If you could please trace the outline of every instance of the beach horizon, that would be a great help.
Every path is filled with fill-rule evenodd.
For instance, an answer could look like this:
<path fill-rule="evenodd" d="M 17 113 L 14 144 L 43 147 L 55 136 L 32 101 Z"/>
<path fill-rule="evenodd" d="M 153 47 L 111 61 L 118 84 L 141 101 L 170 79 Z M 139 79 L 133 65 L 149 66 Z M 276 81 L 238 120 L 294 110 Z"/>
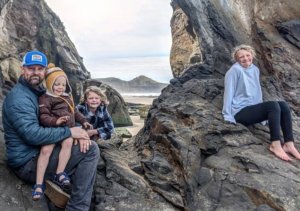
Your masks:
<path fill-rule="evenodd" d="M 155 99 L 161 94 L 159 93 L 155 93 L 156 94 L 154 97 L 153 93 L 128 93 L 124 95 L 122 94 L 121 94 L 123 98 L 126 103 L 130 103 L 146 105 L 152 105 L 154 99 Z M 133 123 L 133 126 L 122 127 L 125 128 L 134 136 L 144 127 L 144 123 L 145 119 L 143 119 L 139 116 L 133 116 L 131 115 L 130 117 Z M 124 139 L 125 142 L 128 139 Z"/>

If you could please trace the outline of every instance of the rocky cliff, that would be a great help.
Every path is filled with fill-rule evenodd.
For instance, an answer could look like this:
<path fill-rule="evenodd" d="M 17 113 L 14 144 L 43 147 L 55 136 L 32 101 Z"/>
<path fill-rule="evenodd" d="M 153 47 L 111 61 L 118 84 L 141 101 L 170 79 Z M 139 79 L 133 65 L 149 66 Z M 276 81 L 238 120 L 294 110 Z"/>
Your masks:
<path fill-rule="evenodd" d="M 96 198 L 98 199 L 95 210 L 175 210 L 207 211 L 220 210 L 265 210 L 294 211 L 299 210 L 300 204 L 299 184 L 300 180 L 299 161 L 295 160 L 289 163 L 282 161 L 269 152 L 269 129 L 259 124 L 247 128 L 242 125 L 225 124 L 221 114 L 224 86 L 224 75 L 232 64 L 230 54 L 234 46 L 244 43 L 254 46 L 258 54 L 256 64 L 260 69 L 264 100 L 281 100 L 289 103 L 293 117 L 293 129 L 297 148 L 300 149 L 299 141 L 299 59 L 300 3 L 295 0 L 288 1 L 204 0 L 172 0 L 174 14 L 171 21 L 173 40 L 171 62 L 174 78 L 154 103 L 145 122 L 145 126 L 136 137 L 118 147 L 111 146 L 107 143 L 98 143 L 106 164 L 105 170 L 98 171 L 97 190 Z M 200 55 L 195 63 L 191 58 L 196 54 Z M 198 42 L 199 51 L 193 46 Z"/>
<path fill-rule="evenodd" d="M 61 67 L 67 74 L 73 90 L 73 95 L 76 102 L 78 102 L 83 90 L 82 84 L 84 80 L 90 77 L 90 75 L 83 64 L 82 58 L 79 55 L 74 45 L 67 35 L 63 24 L 57 15 L 49 8 L 44 0 L 29 0 L 25 2 L 18 0 L 0 0 L 0 8 L 1 12 L 0 23 L 0 73 L 2 77 L 0 84 L 2 98 L 15 84 L 20 74 L 20 62 L 27 51 L 38 50 L 46 54 L 48 61 L 53 63 L 57 66 Z"/>
<path fill-rule="evenodd" d="M 195 30 L 192 25 L 190 20 L 183 10 L 178 6 L 176 2 L 172 1 L 171 5 L 174 11 L 171 20 L 172 44 L 170 55 L 170 63 L 172 72 L 174 77 L 179 77 L 185 69 L 186 70 L 189 66 L 199 63 L 198 64 L 203 62 L 202 55 L 200 50 L 200 46 L 196 34 Z"/>
<path fill-rule="evenodd" d="M 29 51 L 38 50 L 46 54 L 49 61 L 60 67 L 66 72 L 71 85 L 75 104 L 79 102 L 80 97 L 84 92 L 83 84 L 86 79 L 90 78 L 90 74 L 85 67 L 81 58 L 72 42 L 69 38 L 63 24 L 57 15 L 49 8 L 44 0 L 30 0 L 25 3 L 19 0 L 0 0 L 0 9 L 1 13 L 0 20 L 0 87 L 0 107 L 2 107 L 2 103 L 5 96 L 12 88 L 16 84 L 21 73 L 20 68 L 23 56 Z M 122 125 L 132 125 L 129 115 L 115 108 L 114 113 L 119 113 L 115 124 L 119 125 L 120 121 L 118 119 L 128 119 Z M 0 126 L 2 119 L 0 118 Z M 118 94 L 114 91 L 113 94 Z"/>

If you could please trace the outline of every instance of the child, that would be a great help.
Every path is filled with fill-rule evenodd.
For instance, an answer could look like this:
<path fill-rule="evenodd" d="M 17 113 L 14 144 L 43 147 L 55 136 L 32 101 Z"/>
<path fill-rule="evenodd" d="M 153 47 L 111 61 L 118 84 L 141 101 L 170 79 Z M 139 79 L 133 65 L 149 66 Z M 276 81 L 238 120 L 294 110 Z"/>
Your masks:
<path fill-rule="evenodd" d="M 92 126 L 87 121 L 77 110 L 74 105 L 70 86 L 66 74 L 59 68 L 54 66 L 54 64 L 50 63 L 46 72 L 46 84 L 47 88 L 46 93 L 39 98 L 39 105 L 40 109 L 39 120 L 41 125 L 45 127 L 55 127 L 60 126 L 75 127 L 75 121 L 81 123 L 84 127 L 92 129 Z M 53 181 L 55 183 L 65 190 L 70 190 L 71 186 L 70 180 L 64 171 L 67 164 L 70 158 L 73 140 L 71 137 L 61 141 L 61 148 L 59 156 L 58 165 Z M 34 191 L 32 194 L 34 201 L 38 201 L 43 197 L 43 193 L 45 189 L 43 182 L 46 169 L 49 162 L 49 158 L 56 144 L 42 146 L 37 163 L 37 169 L 36 184 L 34 187 Z M 65 93 L 67 86 L 70 92 L 69 94 Z"/>
<path fill-rule="evenodd" d="M 81 97 L 81 104 L 77 105 L 77 108 L 79 112 L 85 116 L 88 121 L 92 125 L 94 129 L 90 130 L 87 131 L 92 140 L 96 141 L 99 138 L 106 140 L 111 138 L 111 134 L 114 130 L 114 127 L 112 119 L 108 113 L 107 110 L 107 105 L 109 104 L 105 95 L 98 87 L 94 86 L 89 86 L 86 90 L 84 94 L 85 95 Z"/>
<path fill-rule="evenodd" d="M 277 102 L 275 101 L 263 102 L 262 97 L 262 93 L 259 78 L 259 70 L 252 62 L 255 57 L 254 49 L 250 46 L 246 45 L 242 45 L 235 48 L 232 56 L 236 62 L 225 75 L 225 80 L 224 103 L 222 113 L 226 122 L 234 123 L 238 122 L 246 126 L 261 122 L 264 126 L 266 120 L 268 120 L 270 132 L 271 144 L 269 150 L 275 154 L 278 157 L 286 161 L 291 161 L 291 160 L 287 153 L 292 154 L 296 159 L 300 159 L 300 155 L 294 145 L 294 139 L 292 131 L 292 120 L 289 105 L 285 102 Z M 284 139 L 284 143 L 281 147 L 280 134 L 280 127 L 281 127 Z"/>

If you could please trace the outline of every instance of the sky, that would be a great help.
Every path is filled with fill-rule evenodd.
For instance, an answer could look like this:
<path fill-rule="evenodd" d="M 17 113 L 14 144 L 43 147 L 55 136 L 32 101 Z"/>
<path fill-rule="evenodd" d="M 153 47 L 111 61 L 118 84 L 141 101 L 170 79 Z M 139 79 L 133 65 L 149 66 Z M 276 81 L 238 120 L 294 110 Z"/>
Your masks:
<path fill-rule="evenodd" d="M 59 16 L 65 27 L 69 37 L 75 45 L 79 53 L 83 58 L 84 63 L 93 78 L 99 78 L 116 77 L 125 80 L 130 80 L 140 75 L 144 75 L 160 82 L 168 83 L 171 78 L 173 78 L 169 61 L 169 56 L 172 42 L 171 35 L 170 22 L 172 14 L 172 9 L 170 5 L 171 0 L 88 0 L 84 1 L 80 0 L 45 0 L 51 9 Z"/>

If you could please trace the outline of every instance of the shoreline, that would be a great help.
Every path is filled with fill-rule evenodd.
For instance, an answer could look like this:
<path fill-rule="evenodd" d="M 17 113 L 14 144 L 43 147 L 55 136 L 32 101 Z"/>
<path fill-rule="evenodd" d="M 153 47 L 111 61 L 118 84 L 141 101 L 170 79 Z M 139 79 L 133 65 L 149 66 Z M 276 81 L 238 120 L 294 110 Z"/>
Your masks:
<path fill-rule="evenodd" d="M 123 98 L 126 103 L 138 104 L 145 105 L 152 105 L 154 99 L 155 99 L 159 96 L 142 96 L 122 95 Z M 130 117 L 133 123 L 133 126 L 129 126 L 123 127 L 120 128 L 125 128 L 134 136 L 144 127 L 145 119 L 141 119 L 140 116 L 133 116 L 131 115 Z M 124 138 L 123 137 L 123 141 L 125 141 L 128 139 Z"/>
<path fill-rule="evenodd" d="M 154 99 L 155 99 L 159 96 L 133 96 L 129 95 L 131 96 L 124 95 L 126 96 L 122 96 L 125 102 L 127 103 L 131 103 L 147 105 L 152 105 Z"/>

